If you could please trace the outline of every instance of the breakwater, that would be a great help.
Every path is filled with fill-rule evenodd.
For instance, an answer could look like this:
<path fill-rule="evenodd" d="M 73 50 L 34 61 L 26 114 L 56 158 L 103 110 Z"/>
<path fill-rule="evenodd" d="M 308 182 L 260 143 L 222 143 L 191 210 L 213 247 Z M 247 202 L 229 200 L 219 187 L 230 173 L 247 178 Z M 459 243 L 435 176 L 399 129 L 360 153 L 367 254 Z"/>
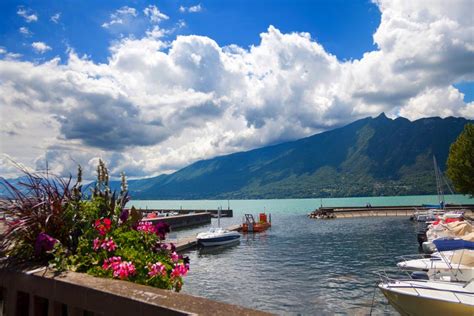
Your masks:
<path fill-rule="evenodd" d="M 210 224 L 212 215 L 206 212 L 204 213 L 199 213 L 180 215 L 149 218 L 145 218 L 142 220 L 146 221 L 155 222 L 159 221 L 167 223 L 171 229 L 177 229 L 194 226 Z"/>
<path fill-rule="evenodd" d="M 368 217 L 393 216 L 399 216 L 408 217 L 413 215 L 417 211 L 430 210 L 428 206 L 421 205 L 419 206 L 383 206 L 347 207 L 321 207 L 316 210 L 334 214 L 336 218 Z M 466 204 L 464 205 L 447 205 L 444 210 L 464 210 L 466 216 L 473 217 L 474 205 L 470 204 Z"/>

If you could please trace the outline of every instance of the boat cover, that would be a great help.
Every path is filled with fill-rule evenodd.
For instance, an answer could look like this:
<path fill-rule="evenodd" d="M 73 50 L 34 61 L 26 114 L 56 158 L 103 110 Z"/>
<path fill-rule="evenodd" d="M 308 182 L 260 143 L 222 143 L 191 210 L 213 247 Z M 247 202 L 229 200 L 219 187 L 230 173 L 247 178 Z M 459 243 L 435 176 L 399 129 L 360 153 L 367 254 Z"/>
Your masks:
<path fill-rule="evenodd" d="M 472 242 L 460 239 L 436 239 L 438 240 L 433 240 L 433 242 L 439 252 L 444 251 L 451 251 L 456 250 L 467 249 L 474 250 L 474 242 Z"/>

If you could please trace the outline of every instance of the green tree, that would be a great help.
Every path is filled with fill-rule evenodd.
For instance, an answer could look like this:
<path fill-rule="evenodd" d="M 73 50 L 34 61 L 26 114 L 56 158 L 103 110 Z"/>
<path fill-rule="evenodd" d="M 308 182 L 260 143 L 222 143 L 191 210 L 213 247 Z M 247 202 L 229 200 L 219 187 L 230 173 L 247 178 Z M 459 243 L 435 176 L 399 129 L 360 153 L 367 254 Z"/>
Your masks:
<path fill-rule="evenodd" d="M 469 123 L 465 125 L 463 132 L 458 137 L 456 141 L 451 145 L 447 163 L 447 174 L 453 183 L 456 190 L 460 193 L 474 195 L 474 124 Z"/>

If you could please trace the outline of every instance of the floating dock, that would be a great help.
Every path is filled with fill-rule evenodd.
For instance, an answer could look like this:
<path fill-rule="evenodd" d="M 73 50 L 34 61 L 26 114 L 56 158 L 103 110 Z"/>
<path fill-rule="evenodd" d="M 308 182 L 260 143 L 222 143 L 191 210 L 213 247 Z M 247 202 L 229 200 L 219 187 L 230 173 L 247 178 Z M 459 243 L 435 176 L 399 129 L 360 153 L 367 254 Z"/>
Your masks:
<path fill-rule="evenodd" d="M 367 217 L 394 216 L 398 216 L 409 217 L 413 215 L 415 211 L 420 211 L 432 209 L 432 208 L 425 206 L 371 206 L 367 207 L 323 207 L 318 210 L 323 210 L 329 213 L 333 212 L 337 218 Z M 465 211 L 465 215 L 469 217 L 473 217 L 474 205 L 449 205 L 445 207 L 445 210 L 459 210 L 461 209 Z"/>
<path fill-rule="evenodd" d="M 177 252 L 181 252 L 197 246 L 197 241 L 196 236 L 190 236 L 188 237 L 182 238 L 178 240 L 175 244 Z M 233 225 L 226 228 L 226 229 L 230 231 L 237 231 L 240 229 L 240 225 Z"/>

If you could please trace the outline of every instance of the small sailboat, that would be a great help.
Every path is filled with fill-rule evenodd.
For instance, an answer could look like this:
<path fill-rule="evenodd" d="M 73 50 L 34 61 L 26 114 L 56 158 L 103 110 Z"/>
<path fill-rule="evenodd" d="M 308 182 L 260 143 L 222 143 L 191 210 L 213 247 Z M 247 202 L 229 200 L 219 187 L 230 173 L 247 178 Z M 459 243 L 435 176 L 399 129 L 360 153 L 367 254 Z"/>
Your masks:
<path fill-rule="evenodd" d="M 231 231 L 224 229 L 220 227 L 220 219 L 221 208 L 218 209 L 218 228 L 211 228 L 206 232 L 199 233 L 196 238 L 198 243 L 199 244 L 206 247 L 209 246 L 217 246 L 224 245 L 236 242 L 240 240 L 240 234 L 235 231 Z"/>

